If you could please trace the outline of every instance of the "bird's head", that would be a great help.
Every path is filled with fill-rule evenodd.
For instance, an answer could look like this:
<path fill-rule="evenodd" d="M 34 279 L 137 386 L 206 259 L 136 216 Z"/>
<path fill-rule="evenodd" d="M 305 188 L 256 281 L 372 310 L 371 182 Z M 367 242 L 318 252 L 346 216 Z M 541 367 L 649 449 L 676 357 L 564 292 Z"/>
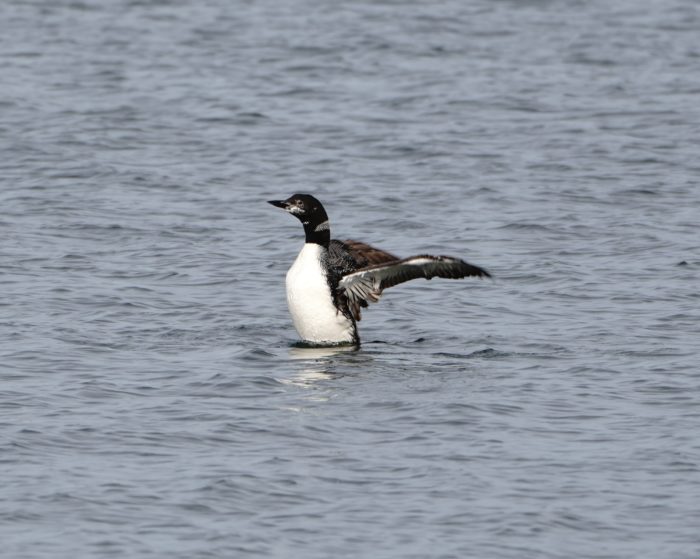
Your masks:
<path fill-rule="evenodd" d="M 276 200 L 268 201 L 269 204 L 283 209 L 296 217 L 305 225 L 311 224 L 317 225 L 328 220 L 327 214 L 320 201 L 311 195 L 305 194 L 295 194 L 284 200 Z"/>

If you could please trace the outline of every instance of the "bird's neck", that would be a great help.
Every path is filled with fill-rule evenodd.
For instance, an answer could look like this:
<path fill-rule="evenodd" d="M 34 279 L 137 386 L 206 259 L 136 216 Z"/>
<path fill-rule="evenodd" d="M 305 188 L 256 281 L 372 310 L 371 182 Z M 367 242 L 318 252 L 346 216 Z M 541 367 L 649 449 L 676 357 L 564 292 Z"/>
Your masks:
<path fill-rule="evenodd" d="M 330 229 L 328 219 L 326 218 L 321 221 L 315 220 L 302 222 L 304 227 L 306 243 L 312 243 L 320 245 L 326 248 L 330 245 Z"/>

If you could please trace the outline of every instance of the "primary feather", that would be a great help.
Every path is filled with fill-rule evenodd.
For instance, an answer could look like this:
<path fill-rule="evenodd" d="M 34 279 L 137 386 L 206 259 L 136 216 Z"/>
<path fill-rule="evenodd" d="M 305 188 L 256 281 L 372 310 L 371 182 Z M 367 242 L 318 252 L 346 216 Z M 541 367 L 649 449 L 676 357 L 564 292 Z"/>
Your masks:
<path fill-rule="evenodd" d="M 490 273 L 484 269 L 457 258 L 446 256 L 418 255 L 402 259 L 364 267 L 342 277 L 338 285 L 340 290 L 344 292 L 350 304 L 365 302 L 377 302 L 385 289 L 413 279 L 421 278 L 430 279 L 434 277 L 453 279 L 459 279 L 470 276 L 483 277 L 491 277 Z"/>

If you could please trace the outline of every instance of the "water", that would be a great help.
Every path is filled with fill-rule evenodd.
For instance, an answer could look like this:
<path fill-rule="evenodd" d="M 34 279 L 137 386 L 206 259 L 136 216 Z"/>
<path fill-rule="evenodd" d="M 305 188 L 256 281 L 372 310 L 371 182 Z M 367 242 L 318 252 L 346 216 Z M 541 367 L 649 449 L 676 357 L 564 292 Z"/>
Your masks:
<path fill-rule="evenodd" d="M 700 556 L 699 289 L 700 8 L 693 0 L 541 1 L 274 3 L 19 0 L 0 3 L 0 283 L 2 290 L 0 321 L 0 540 L 6 557 L 263 557 L 694 558 Z M 459 255 L 492 271 L 496 281 L 418 281 L 394 288 L 363 315 L 361 351 L 300 350 L 284 303 L 284 275 L 303 239 L 297 221 L 264 203 L 299 191 L 315 193 L 327 206 L 336 238 L 357 238 L 402 255 L 429 252 Z"/>

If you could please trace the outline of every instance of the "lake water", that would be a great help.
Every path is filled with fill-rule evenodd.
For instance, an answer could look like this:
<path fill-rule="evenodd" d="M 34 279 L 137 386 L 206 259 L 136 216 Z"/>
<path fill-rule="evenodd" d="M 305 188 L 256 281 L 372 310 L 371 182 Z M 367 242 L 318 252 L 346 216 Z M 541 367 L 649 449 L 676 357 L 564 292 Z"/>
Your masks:
<path fill-rule="evenodd" d="M 352 2 L 10 0 L 0 3 L 0 542 L 7 558 L 143 557 L 408 558 L 700 558 L 700 6 L 695 0 Z M 299 349 L 285 302 L 284 276 L 304 240 L 299 223 L 264 201 L 312 192 L 326 204 L 335 238 L 356 238 L 404 256 L 425 252 L 457 255 L 491 270 L 495 281 L 417 281 L 394 288 L 363 315 L 360 351 Z"/>

